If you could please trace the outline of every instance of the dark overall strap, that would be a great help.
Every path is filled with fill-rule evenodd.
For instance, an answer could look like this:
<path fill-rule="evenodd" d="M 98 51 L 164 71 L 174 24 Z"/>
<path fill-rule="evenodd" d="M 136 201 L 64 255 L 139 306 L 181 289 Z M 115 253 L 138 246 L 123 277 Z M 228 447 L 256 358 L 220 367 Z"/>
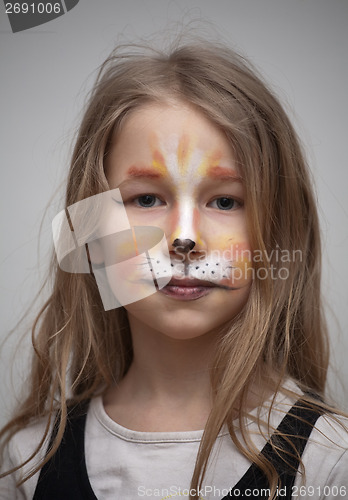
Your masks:
<path fill-rule="evenodd" d="M 62 441 L 57 451 L 49 461 L 42 467 L 33 500 L 97 500 L 89 481 L 86 467 L 84 447 L 84 433 L 86 417 L 89 401 L 77 406 L 69 411 L 67 423 Z M 53 429 L 48 449 L 50 449 L 57 432 L 57 424 Z"/>
<path fill-rule="evenodd" d="M 264 447 L 261 452 L 272 464 L 275 468 L 279 476 L 279 483 L 278 490 L 279 494 L 275 498 L 285 500 L 291 500 L 293 487 L 299 463 L 299 458 L 294 455 L 296 449 L 299 457 L 301 457 L 312 430 L 319 416 L 323 414 L 323 410 L 319 406 L 315 406 L 314 410 L 303 401 L 299 400 L 289 411 L 278 426 L 276 431 L 271 437 Z M 258 466 L 253 464 L 241 479 L 234 487 L 229 494 L 221 500 L 236 499 L 245 499 L 252 500 L 268 498 L 270 491 L 269 483 L 266 476 Z M 275 451 L 271 443 L 282 450 Z M 285 434 L 290 442 L 289 442 L 279 434 Z"/>

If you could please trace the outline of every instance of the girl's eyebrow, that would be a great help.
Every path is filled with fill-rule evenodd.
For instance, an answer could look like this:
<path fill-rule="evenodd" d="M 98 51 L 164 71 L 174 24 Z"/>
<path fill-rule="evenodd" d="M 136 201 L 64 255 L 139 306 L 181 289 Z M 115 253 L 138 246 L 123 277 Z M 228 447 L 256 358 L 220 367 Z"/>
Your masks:
<path fill-rule="evenodd" d="M 162 178 L 163 174 L 157 170 L 153 169 L 154 168 L 142 167 L 138 167 L 133 165 L 128 169 L 127 174 L 131 179 L 132 177 L 139 178 Z"/>
<path fill-rule="evenodd" d="M 218 166 L 213 166 L 208 168 L 207 173 L 207 177 L 222 180 L 233 180 L 237 182 L 242 182 L 242 178 L 234 169 L 226 167 Z"/>
<path fill-rule="evenodd" d="M 212 166 L 207 169 L 206 177 L 223 181 L 231 180 L 237 182 L 242 182 L 242 177 L 234 169 L 226 167 L 218 166 Z M 123 183 L 134 178 L 137 179 L 143 178 L 152 179 L 160 179 L 166 177 L 163 173 L 156 169 L 149 167 L 141 167 L 133 165 L 127 170 L 127 177 Z"/>

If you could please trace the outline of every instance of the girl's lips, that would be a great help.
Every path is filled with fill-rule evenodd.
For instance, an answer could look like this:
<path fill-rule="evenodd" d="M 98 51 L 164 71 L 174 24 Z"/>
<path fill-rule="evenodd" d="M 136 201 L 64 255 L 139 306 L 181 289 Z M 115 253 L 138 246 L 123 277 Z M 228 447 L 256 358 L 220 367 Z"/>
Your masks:
<path fill-rule="evenodd" d="M 195 279 L 176 279 L 172 278 L 170 282 L 163 288 L 159 291 L 166 295 L 180 300 L 195 300 L 206 295 L 210 293 L 215 286 L 214 284 L 209 282 Z"/>
<path fill-rule="evenodd" d="M 215 284 L 209 281 L 197 279 L 195 278 L 178 278 L 172 277 L 170 281 L 167 286 L 191 287 L 212 287 L 216 286 Z"/>

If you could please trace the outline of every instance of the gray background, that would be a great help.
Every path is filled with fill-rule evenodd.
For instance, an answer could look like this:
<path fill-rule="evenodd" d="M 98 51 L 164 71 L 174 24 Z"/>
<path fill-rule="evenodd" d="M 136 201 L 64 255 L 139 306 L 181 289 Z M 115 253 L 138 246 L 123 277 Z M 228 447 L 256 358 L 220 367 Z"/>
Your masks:
<path fill-rule="evenodd" d="M 78 124 L 85 95 L 92 84 L 96 69 L 117 42 L 152 39 L 154 33 L 160 32 L 162 39 L 174 34 L 190 21 L 194 21 L 189 30 L 214 38 L 218 36 L 248 57 L 259 68 L 281 98 L 305 144 L 316 185 L 322 228 L 324 252 L 324 281 L 323 292 L 327 307 L 332 343 L 332 368 L 330 372 L 330 384 L 334 396 L 341 406 L 348 407 L 348 331 L 347 327 L 348 237 L 347 98 L 348 0 L 165 0 L 82 0 L 75 8 L 61 17 L 37 28 L 13 34 L 2 3 L 0 7 L 0 40 L 1 88 L 0 101 L 1 141 L 1 312 L 0 342 L 4 340 L 9 330 L 15 330 L 3 346 L 0 361 L 0 425 L 8 418 L 25 375 L 30 349 L 30 335 L 24 331 L 34 314 L 34 308 L 24 323 L 15 327 L 16 322 L 29 305 L 44 278 L 51 241 L 50 222 L 62 205 L 62 185 L 66 174 L 73 135 Z"/>

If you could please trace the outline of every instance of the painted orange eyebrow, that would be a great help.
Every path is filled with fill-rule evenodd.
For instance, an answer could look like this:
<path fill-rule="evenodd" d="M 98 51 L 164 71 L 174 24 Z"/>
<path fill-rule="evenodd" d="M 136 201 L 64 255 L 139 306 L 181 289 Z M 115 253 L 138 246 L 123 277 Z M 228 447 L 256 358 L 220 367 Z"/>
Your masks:
<path fill-rule="evenodd" d="M 238 182 L 242 182 L 242 178 L 235 170 L 225 167 L 217 166 L 213 166 L 208 168 L 207 175 L 208 177 L 217 179 L 222 180 L 234 180 Z"/>
<path fill-rule="evenodd" d="M 132 166 L 128 169 L 127 174 L 131 177 L 135 177 L 156 178 L 160 178 L 164 176 L 161 173 L 156 170 L 150 168 L 142 167 Z"/>

